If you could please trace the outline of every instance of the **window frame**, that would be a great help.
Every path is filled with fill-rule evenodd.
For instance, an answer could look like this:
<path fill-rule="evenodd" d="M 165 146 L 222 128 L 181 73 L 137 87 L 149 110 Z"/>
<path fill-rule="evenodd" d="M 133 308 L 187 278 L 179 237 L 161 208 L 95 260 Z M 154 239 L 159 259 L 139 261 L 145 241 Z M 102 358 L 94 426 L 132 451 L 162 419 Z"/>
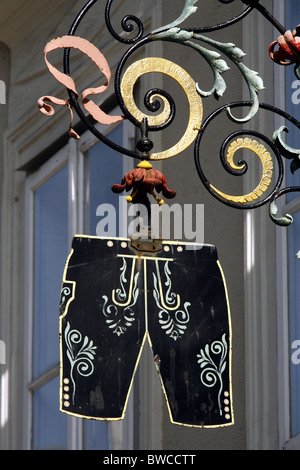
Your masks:
<path fill-rule="evenodd" d="M 32 449 L 32 428 L 33 424 L 32 420 L 33 410 L 33 391 L 59 373 L 59 363 L 57 363 L 34 380 L 33 375 L 33 314 L 34 298 L 33 294 L 34 280 L 34 194 L 37 188 L 41 186 L 46 181 L 68 163 L 68 153 L 64 147 L 52 158 L 43 165 L 34 173 L 27 178 L 25 188 L 26 225 L 25 230 L 25 245 L 27 248 L 25 252 L 25 316 L 26 320 L 25 325 L 25 351 L 24 372 L 24 410 L 26 410 L 24 435 L 25 439 L 25 449 Z"/>
<path fill-rule="evenodd" d="M 69 184 L 68 191 L 69 196 L 68 201 L 68 242 L 70 247 L 73 236 L 84 231 L 84 215 L 85 155 L 88 150 L 99 141 L 90 131 L 86 131 L 79 141 L 70 138 L 68 143 L 33 173 L 27 176 L 25 184 L 25 258 L 24 282 L 25 312 L 24 347 L 25 351 L 24 358 L 24 396 L 23 400 L 24 410 L 24 423 L 23 432 L 24 448 L 30 450 L 32 446 L 33 424 L 33 391 L 40 386 L 59 374 L 59 362 L 33 380 L 33 305 L 34 299 L 33 295 L 34 277 L 34 191 L 64 166 L 68 164 L 68 180 Z M 126 414 L 128 419 L 118 422 L 110 422 L 109 431 L 110 450 L 127 449 L 132 449 L 134 444 L 134 387 L 129 399 Z M 70 416 L 68 416 L 68 450 L 83 450 L 84 440 L 84 420 Z M 119 125 L 123 124 L 123 133 L 122 137 L 124 147 L 129 148 L 135 138 L 135 131 L 126 120 L 115 125 L 107 127 L 99 124 L 95 126 L 104 135 L 108 134 Z M 126 158 L 123 162 L 124 174 L 135 165 L 134 159 L 132 159 L 132 165 L 126 164 Z"/>
<path fill-rule="evenodd" d="M 277 266 L 277 293 L 278 315 L 278 383 L 279 397 L 278 401 L 279 415 L 279 448 L 289 450 L 300 450 L 300 433 L 294 436 L 291 435 L 291 396 L 290 375 L 291 357 L 292 351 L 291 347 L 290 334 L 289 281 L 289 248 L 288 235 L 287 231 L 279 227 L 277 230 L 277 244 L 276 248 Z M 284 197 L 280 208 L 280 212 L 292 215 L 300 211 L 300 197 L 296 197 L 293 201 L 286 202 Z M 287 230 L 291 230 L 293 226 L 289 226 Z"/>
<path fill-rule="evenodd" d="M 245 241 L 244 293 L 245 297 L 245 382 L 246 386 L 245 407 L 247 450 L 267 449 L 272 450 L 282 448 L 282 436 L 278 436 L 285 428 L 286 410 L 282 409 L 286 403 L 286 390 L 283 389 L 280 375 L 288 355 L 288 350 L 283 357 L 278 358 L 278 352 L 286 347 L 284 334 L 280 339 L 280 317 L 285 299 L 281 296 L 285 287 L 280 283 L 279 274 L 284 275 L 283 268 L 286 264 L 285 252 L 280 252 L 279 234 L 283 235 L 282 229 L 273 224 L 268 216 L 268 207 L 252 211 L 245 211 L 244 225 Z M 285 104 L 280 104 L 278 100 L 282 98 L 278 92 L 278 80 L 282 80 L 280 67 L 275 67 L 271 60 L 266 60 L 267 48 L 273 38 L 278 37 L 278 31 L 256 10 L 244 20 L 243 37 L 243 50 L 248 51 L 248 66 L 259 73 L 266 83 L 263 100 L 284 109 Z M 254 129 L 259 129 L 262 134 L 271 135 L 278 126 L 276 114 L 273 119 L 265 119 L 264 113 L 258 113 L 253 120 Z M 285 7 L 280 0 L 274 0 L 273 5 L 274 16 L 280 20 L 284 16 Z M 257 182 L 257 176 L 253 167 L 249 165 L 248 171 L 253 181 Z M 257 30 L 257 35 L 253 36 L 252 31 Z M 257 54 L 250 54 L 254 49 Z M 244 127 L 249 130 L 249 123 Z M 278 404 L 283 399 L 284 403 Z M 248 100 L 248 90 L 246 94 Z"/>

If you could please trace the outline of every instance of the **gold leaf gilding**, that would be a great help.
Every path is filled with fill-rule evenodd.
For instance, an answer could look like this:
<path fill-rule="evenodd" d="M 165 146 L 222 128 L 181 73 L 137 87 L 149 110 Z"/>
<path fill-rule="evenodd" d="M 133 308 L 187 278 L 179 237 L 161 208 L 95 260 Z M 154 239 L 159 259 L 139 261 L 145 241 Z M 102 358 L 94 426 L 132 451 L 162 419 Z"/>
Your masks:
<path fill-rule="evenodd" d="M 262 176 L 260 182 L 253 191 L 245 195 L 239 196 L 228 195 L 218 190 L 213 185 L 209 185 L 213 191 L 224 199 L 237 203 L 243 204 L 251 202 L 254 200 L 259 198 L 268 188 L 271 182 L 273 174 L 273 162 L 270 154 L 263 145 L 254 140 L 247 138 L 243 139 L 241 138 L 231 143 L 228 149 L 227 156 L 227 160 L 232 169 L 241 170 L 246 166 L 244 164 L 236 165 L 233 160 L 236 151 L 240 149 L 248 149 L 254 152 L 260 159 L 262 166 Z"/>
<path fill-rule="evenodd" d="M 160 73 L 168 75 L 177 81 L 183 89 L 188 99 L 190 115 L 188 124 L 184 134 L 177 144 L 165 151 L 150 154 L 150 160 L 160 160 L 172 157 L 182 152 L 192 144 L 195 139 L 202 124 L 203 112 L 202 98 L 197 91 L 195 82 L 185 70 L 176 64 L 168 60 L 160 58 L 151 57 L 139 60 L 132 64 L 126 71 L 122 79 L 121 86 L 121 94 L 125 105 L 132 116 L 141 123 L 146 117 L 149 126 L 159 126 L 165 123 L 170 115 L 171 110 L 169 102 L 165 97 L 160 95 L 152 96 L 152 100 L 159 97 L 163 102 L 164 107 L 162 112 L 156 116 L 147 115 L 140 111 L 136 105 L 133 94 L 134 85 L 141 76 L 147 73 Z"/>

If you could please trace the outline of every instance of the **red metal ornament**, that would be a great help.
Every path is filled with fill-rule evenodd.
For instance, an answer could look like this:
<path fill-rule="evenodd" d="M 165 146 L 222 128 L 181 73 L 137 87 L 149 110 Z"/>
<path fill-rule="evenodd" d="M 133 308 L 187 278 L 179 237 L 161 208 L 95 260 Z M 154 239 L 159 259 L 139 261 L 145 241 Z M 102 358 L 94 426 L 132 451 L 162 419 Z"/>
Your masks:
<path fill-rule="evenodd" d="M 168 189 L 165 176 L 159 170 L 154 170 L 149 162 L 145 160 L 138 164 L 136 168 L 126 173 L 122 179 L 121 185 L 115 183 L 112 187 L 113 192 L 120 193 L 125 190 L 128 191 L 133 190 L 132 194 L 126 198 L 129 203 L 138 195 L 149 193 L 156 199 L 159 204 L 163 204 L 165 202 L 154 193 L 154 188 L 158 193 L 162 192 L 163 196 L 169 199 L 176 197 L 176 191 Z"/>
<path fill-rule="evenodd" d="M 300 63 L 300 25 L 298 25 L 296 29 L 292 33 L 289 29 L 283 34 L 285 35 L 280 35 L 277 40 L 272 43 L 269 48 L 269 54 L 272 60 L 277 63 L 283 65 L 289 65 L 297 63 Z M 276 45 L 278 45 L 280 49 L 275 50 Z"/>

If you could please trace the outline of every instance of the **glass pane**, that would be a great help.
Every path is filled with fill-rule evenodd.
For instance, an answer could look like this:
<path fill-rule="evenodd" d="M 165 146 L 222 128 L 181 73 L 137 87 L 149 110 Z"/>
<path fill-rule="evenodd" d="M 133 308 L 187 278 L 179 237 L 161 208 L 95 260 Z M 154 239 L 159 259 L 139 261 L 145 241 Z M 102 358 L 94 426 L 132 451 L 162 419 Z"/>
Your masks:
<path fill-rule="evenodd" d="M 286 111 L 295 118 L 300 121 L 300 82 L 296 77 L 294 73 L 294 65 L 286 67 Z M 291 29 L 293 31 L 299 22 L 295 24 L 295 19 L 300 18 L 300 4 L 299 0 L 286 0 L 286 25 L 287 29 Z M 300 141 L 298 129 L 287 121 L 286 125 L 289 129 L 289 133 L 284 135 L 285 141 L 289 146 L 295 149 L 300 149 Z M 293 174 L 291 173 L 290 168 L 291 160 L 287 160 L 287 172 L 286 170 L 287 178 L 287 186 L 293 186 L 300 185 L 300 170 L 298 170 Z M 291 200 L 299 195 L 299 193 L 291 193 L 287 195 L 287 201 Z"/>
<path fill-rule="evenodd" d="M 291 390 L 291 431 L 293 436 L 300 432 L 300 403 L 299 399 L 300 393 L 300 307 L 300 292 L 299 288 L 300 270 L 300 259 L 296 258 L 295 255 L 300 249 L 300 211 L 293 215 L 294 219 L 294 222 L 289 230 L 289 259 L 290 263 L 289 270 L 290 317 L 290 334 L 291 356 L 291 368 L 290 372 Z"/>
<path fill-rule="evenodd" d="M 59 377 L 56 377 L 38 389 L 34 393 L 34 415 L 33 450 L 62 450 L 67 449 L 67 416 L 59 411 Z"/>
<path fill-rule="evenodd" d="M 34 259 L 34 376 L 37 376 L 59 361 L 59 335 L 58 331 L 59 301 L 62 278 L 65 262 L 69 251 L 68 240 L 68 168 L 65 166 L 35 191 L 35 215 L 34 226 L 35 234 Z"/>
<path fill-rule="evenodd" d="M 87 221 L 86 225 L 88 234 L 94 236 L 94 235 L 111 236 L 119 236 L 119 204 L 122 196 L 112 192 L 111 188 L 114 183 L 120 184 L 124 173 L 123 167 L 124 163 L 124 159 L 130 159 L 133 168 L 134 162 L 132 158 L 124 156 L 106 146 L 100 141 L 88 151 L 88 165 L 87 174 L 88 178 L 87 187 Z M 123 125 L 118 125 L 109 135 L 110 140 L 119 144 L 123 143 L 122 142 Z M 100 226 L 104 228 L 99 234 Z M 98 206 L 102 206 L 98 210 L 98 216 L 97 211 Z M 101 220 L 105 222 L 101 225 Z"/>
<path fill-rule="evenodd" d="M 120 236 L 119 211 L 119 202 L 122 196 L 112 192 L 111 188 L 114 183 L 120 184 L 121 180 L 124 175 L 124 160 L 127 159 L 131 160 L 131 166 L 135 165 L 132 158 L 123 156 L 105 145 L 101 142 L 99 142 L 88 151 L 86 162 L 86 225 L 86 232 L 92 236 Z M 109 449 L 109 424 L 104 421 L 84 421 L 85 431 L 85 448 L 89 450 L 105 450 Z M 123 127 L 121 123 L 109 135 L 110 140 L 121 145 L 123 138 Z M 102 228 L 99 229 L 99 221 Z"/>
<path fill-rule="evenodd" d="M 108 426 L 109 426 L 108 422 L 102 421 L 91 421 L 93 420 L 85 422 L 86 428 L 85 450 L 109 450 L 109 430 Z"/>

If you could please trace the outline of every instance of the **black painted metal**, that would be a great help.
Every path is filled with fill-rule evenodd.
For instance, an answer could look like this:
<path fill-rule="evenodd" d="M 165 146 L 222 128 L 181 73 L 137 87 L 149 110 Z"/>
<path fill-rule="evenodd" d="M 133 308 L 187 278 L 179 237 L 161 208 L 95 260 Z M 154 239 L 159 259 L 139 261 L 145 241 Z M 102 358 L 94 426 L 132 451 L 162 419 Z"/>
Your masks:
<path fill-rule="evenodd" d="M 111 35 L 117 40 L 125 44 L 132 44 L 134 43 L 143 37 L 144 29 L 142 22 L 138 18 L 133 15 L 128 15 L 123 18 L 121 24 L 123 31 L 128 32 L 132 32 L 134 29 L 134 23 L 138 28 L 138 32 L 136 36 L 132 39 L 127 39 L 116 33 L 112 26 L 110 19 L 110 15 L 111 7 L 113 3 L 113 0 L 108 0 L 106 7 L 105 14 L 105 19 L 107 27 Z"/>
<path fill-rule="evenodd" d="M 128 398 L 135 372 L 145 341 L 149 338 L 154 359 L 165 393 L 172 423 L 203 427 L 222 426 L 232 424 L 230 372 L 230 350 L 231 346 L 229 312 L 226 287 L 218 261 L 217 250 L 213 245 L 190 246 L 180 245 L 180 252 L 175 244 L 168 245 L 169 251 L 165 251 L 162 245 L 150 253 L 137 251 L 135 244 L 119 238 L 114 240 L 75 235 L 72 245 L 72 255 L 68 260 L 66 274 L 62 287 L 60 315 L 61 327 L 60 341 L 62 353 L 61 369 L 62 383 L 68 386 L 68 399 L 61 399 L 61 411 L 85 418 L 113 420 L 124 418 Z M 162 296 L 158 292 L 158 276 L 163 276 L 168 267 L 169 280 L 180 301 L 177 307 L 167 304 L 163 309 L 160 304 L 167 297 L 165 286 Z M 125 293 L 120 272 L 124 270 L 124 274 L 127 284 Z M 129 280 L 132 284 L 134 278 L 134 285 L 129 289 Z M 127 297 L 119 297 L 118 291 Z"/>
<path fill-rule="evenodd" d="M 253 9 L 253 7 L 249 7 L 245 10 L 239 15 L 225 22 L 218 24 L 204 27 L 200 27 L 187 29 L 187 31 L 192 31 L 196 33 L 204 33 L 211 32 L 225 28 L 231 26 L 245 18 Z M 232 3 L 233 0 L 226 1 L 218 0 L 222 3 Z"/>
<path fill-rule="evenodd" d="M 71 105 L 74 109 L 81 120 L 92 133 L 101 141 L 118 152 L 135 158 L 139 158 L 139 153 L 123 147 L 113 142 L 101 133 L 91 122 L 87 117 L 78 102 L 74 93 L 69 89 L 69 96 Z M 89 0 L 79 13 L 75 19 L 69 31 L 68 35 L 75 35 L 76 31 L 80 24 L 83 19 L 92 6 L 96 4 L 98 0 Z M 64 63 L 64 73 L 70 76 L 70 49 L 66 48 L 64 52 L 63 65 Z"/>
<path fill-rule="evenodd" d="M 282 25 L 281 25 L 279 21 L 273 17 L 269 11 L 261 4 L 259 0 L 242 0 L 242 2 L 248 5 L 253 8 L 256 8 L 269 22 L 273 24 L 278 31 L 282 34 L 284 34 L 286 30 L 286 28 Z"/>

